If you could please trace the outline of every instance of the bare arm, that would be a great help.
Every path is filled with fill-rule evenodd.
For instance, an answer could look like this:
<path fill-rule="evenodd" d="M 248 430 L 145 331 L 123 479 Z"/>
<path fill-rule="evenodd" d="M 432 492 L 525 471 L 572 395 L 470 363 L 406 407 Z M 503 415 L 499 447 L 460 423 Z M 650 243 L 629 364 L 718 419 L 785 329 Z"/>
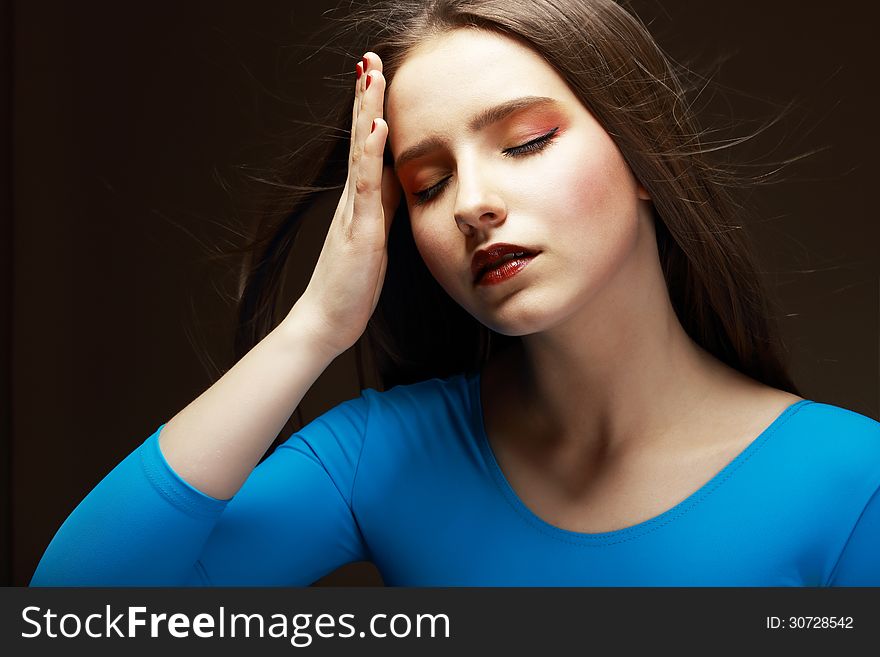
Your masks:
<path fill-rule="evenodd" d="M 364 57 L 370 74 L 364 74 L 360 62 L 352 119 L 352 133 L 348 178 L 308 287 L 284 321 L 211 387 L 171 419 L 159 434 L 160 449 L 171 467 L 189 484 L 214 498 L 229 499 L 239 489 L 311 386 L 332 360 L 352 345 L 361 335 L 378 302 L 387 263 L 387 239 L 390 223 L 400 199 L 400 188 L 392 171 L 382 163 L 388 129 L 382 118 L 385 87 L 381 61 L 373 52 Z"/>
<path fill-rule="evenodd" d="M 239 489 L 315 381 L 337 355 L 322 345 L 313 330 L 307 307 L 295 305 L 283 322 L 252 349 L 213 385 L 168 421 L 159 437 L 160 449 L 171 467 L 188 483 L 202 492 L 219 499 L 230 499 Z"/>

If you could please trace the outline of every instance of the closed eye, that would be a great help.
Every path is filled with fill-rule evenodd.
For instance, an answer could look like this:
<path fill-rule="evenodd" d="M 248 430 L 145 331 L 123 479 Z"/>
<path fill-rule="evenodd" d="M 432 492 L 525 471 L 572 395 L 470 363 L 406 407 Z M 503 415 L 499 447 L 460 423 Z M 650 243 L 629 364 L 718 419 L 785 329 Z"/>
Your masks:
<path fill-rule="evenodd" d="M 549 132 L 526 143 L 521 145 L 502 150 L 502 154 L 507 157 L 518 157 L 544 149 L 552 140 L 559 128 L 556 127 Z M 427 203 L 437 196 L 445 187 L 450 177 L 447 177 L 431 187 L 421 191 L 413 193 L 416 199 L 414 205 L 422 205 Z"/>
<path fill-rule="evenodd" d="M 509 157 L 516 157 L 523 154 L 540 150 L 544 148 L 550 141 L 558 130 L 559 128 L 557 127 L 546 134 L 530 141 L 522 145 L 503 150 L 503 154 Z"/>

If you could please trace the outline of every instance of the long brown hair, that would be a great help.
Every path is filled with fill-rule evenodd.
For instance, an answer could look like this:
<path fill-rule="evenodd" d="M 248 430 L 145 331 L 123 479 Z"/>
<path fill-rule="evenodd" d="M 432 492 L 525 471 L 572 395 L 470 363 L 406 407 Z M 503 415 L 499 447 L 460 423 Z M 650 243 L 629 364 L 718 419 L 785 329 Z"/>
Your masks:
<path fill-rule="evenodd" d="M 345 42 L 354 62 L 368 49 L 380 55 L 388 84 L 410 51 L 426 39 L 460 27 L 489 30 L 520 41 L 541 55 L 565 81 L 611 137 L 653 202 L 658 252 L 674 310 L 688 336 L 720 360 L 759 382 L 800 395 L 781 356 L 785 351 L 769 298 L 758 274 L 752 249 L 743 228 L 744 208 L 736 195 L 759 180 L 715 156 L 735 142 L 710 142 L 698 125 L 684 80 L 686 71 L 663 52 L 638 18 L 611 0 L 392 0 L 357 9 L 348 14 L 335 38 Z M 495 349 L 514 339 L 488 330 L 452 300 L 431 276 L 415 248 L 405 202 L 400 205 L 389 236 L 386 279 L 376 311 L 355 349 L 362 387 L 368 361 L 381 388 L 478 369 Z M 278 170 L 273 187 L 282 191 L 274 210 L 260 219 L 242 265 L 234 359 L 238 360 L 277 324 L 276 310 L 284 269 L 305 212 L 326 190 L 341 191 L 346 175 L 353 83 L 335 119 L 287 167 Z"/>

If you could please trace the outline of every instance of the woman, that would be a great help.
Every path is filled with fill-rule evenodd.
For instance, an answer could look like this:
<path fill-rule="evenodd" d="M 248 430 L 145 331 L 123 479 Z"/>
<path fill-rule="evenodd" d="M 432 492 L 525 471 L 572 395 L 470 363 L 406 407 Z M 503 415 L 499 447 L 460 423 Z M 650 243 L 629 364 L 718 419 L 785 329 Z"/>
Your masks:
<path fill-rule="evenodd" d="M 271 238 L 253 266 L 242 299 L 245 356 L 212 387 L 160 428 L 104 478 L 61 527 L 36 570 L 31 585 L 303 585 L 350 561 L 372 560 L 388 585 L 880 585 L 880 423 L 851 411 L 803 399 L 785 372 L 749 251 L 735 225 L 724 172 L 709 165 L 674 72 L 640 22 L 609 0 L 516 3 L 448 1 L 388 4 L 362 15 L 356 30 L 380 26 L 357 69 L 344 189 L 309 286 L 280 324 L 261 336 L 272 307 L 265 302 L 307 196 Z M 333 359 L 357 342 L 369 327 L 385 391 L 368 390 L 326 412 L 259 461 L 314 381 Z M 332 178 L 332 155 L 314 182 Z"/>

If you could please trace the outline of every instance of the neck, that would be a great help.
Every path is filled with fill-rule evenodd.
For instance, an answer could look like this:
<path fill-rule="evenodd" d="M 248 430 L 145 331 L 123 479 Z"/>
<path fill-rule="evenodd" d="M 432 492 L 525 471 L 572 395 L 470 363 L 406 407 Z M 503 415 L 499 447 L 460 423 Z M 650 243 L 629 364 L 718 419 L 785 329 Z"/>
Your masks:
<path fill-rule="evenodd" d="M 672 435 L 677 425 L 683 427 L 703 409 L 733 390 L 753 389 L 759 384 L 722 363 L 700 347 L 685 332 L 672 308 L 651 232 L 652 243 L 636 249 L 636 253 L 601 292 L 562 323 L 548 330 L 524 336 L 496 359 L 493 385 L 501 412 L 520 419 L 524 432 L 563 447 L 583 447 L 602 451 L 642 447 L 654 440 Z"/>

